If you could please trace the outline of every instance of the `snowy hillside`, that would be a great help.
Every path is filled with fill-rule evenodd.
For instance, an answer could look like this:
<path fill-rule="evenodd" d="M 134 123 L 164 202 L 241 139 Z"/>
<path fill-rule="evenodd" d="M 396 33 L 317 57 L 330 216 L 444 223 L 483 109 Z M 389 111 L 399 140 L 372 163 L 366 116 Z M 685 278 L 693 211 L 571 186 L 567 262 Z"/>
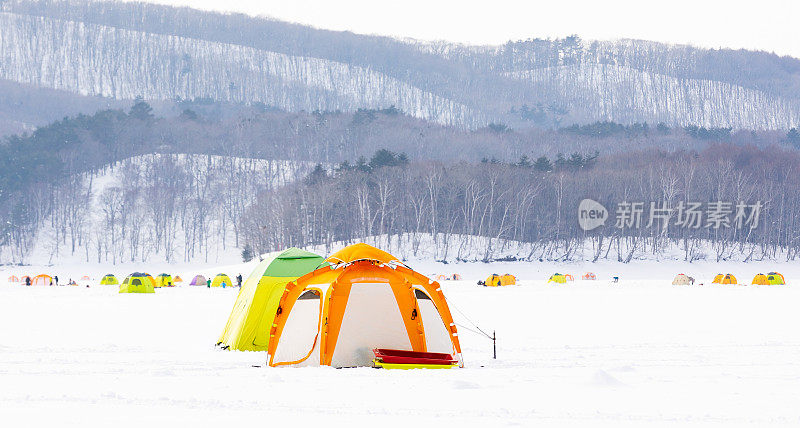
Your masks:
<path fill-rule="evenodd" d="M 128 99 L 139 96 L 152 100 L 208 98 L 218 101 L 256 103 L 291 111 L 337 110 L 354 111 L 360 108 L 386 108 L 392 105 L 414 117 L 470 129 L 501 121 L 515 128 L 534 126 L 550 127 L 607 120 L 623 123 L 643 122 L 748 129 L 786 129 L 800 125 L 800 60 L 761 52 L 704 49 L 636 40 L 592 41 L 570 36 L 564 39 L 511 41 L 501 46 L 467 46 L 442 42 L 428 43 L 322 30 L 268 19 L 235 14 L 221 14 L 165 6 L 114 2 L 7 0 L 0 11 L 0 79 L 83 94 Z M 522 107 L 540 106 L 549 113 L 536 122 L 513 114 Z"/>
<path fill-rule="evenodd" d="M 338 110 L 354 110 L 358 108 L 383 108 L 393 105 L 410 115 L 443 124 L 483 124 L 480 116 L 464 106 L 442 98 L 380 73 L 332 61 L 287 55 L 241 46 L 180 37 L 146 33 L 96 25 L 0 12 L 0 78 L 47 88 L 72 91 L 84 95 L 97 95 L 120 99 L 132 99 L 139 96 L 149 99 L 189 99 L 209 97 L 215 100 L 252 103 L 259 102 L 289 111 Z"/>
<path fill-rule="evenodd" d="M 794 127 L 800 125 L 800 102 L 777 99 L 761 91 L 712 80 L 684 79 L 637 70 L 629 67 L 599 64 L 595 65 L 563 66 L 539 68 L 521 72 L 507 73 L 510 77 L 532 83 L 548 94 L 548 103 L 568 105 L 576 115 L 626 123 L 639 122 L 653 122 L 691 124 L 709 127 L 743 127 L 753 129 L 780 129 L 784 127 Z"/>

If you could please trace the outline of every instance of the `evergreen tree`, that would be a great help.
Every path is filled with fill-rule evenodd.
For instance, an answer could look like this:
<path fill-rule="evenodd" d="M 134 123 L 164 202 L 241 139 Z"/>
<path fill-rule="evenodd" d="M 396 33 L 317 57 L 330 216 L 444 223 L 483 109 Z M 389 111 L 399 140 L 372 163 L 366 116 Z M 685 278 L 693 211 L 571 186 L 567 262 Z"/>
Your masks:
<path fill-rule="evenodd" d="M 244 262 L 248 262 L 252 260 L 254 257 L 254 252 L 252 248 L 249 244 L 246 244 L 243 249 L 241 253 L 242 259 Z"/>
<path fill-rule="evenodd" d="M 324 168 L 321 163 L 317 163 L 312 171 L 304 180 L 307 185 L 314 185 L 325 181 L 328 177 L 327 171 Z"/>
<path fill-rule="evenodd" d="M 791 144 L 795 147 L 800 149 L 800 130 L 799 132 L 797 128 L 793 128 L 788 131 L 786 139 Z"/>
<path fill-rule="evenodd" d="M 522 155 L 518 163 L 515 164 L 515 166 L 525 168 L 531 168 L 533 165 L 527 155 Z"/>
<path fill-rule="evenodd" d="M 151 120 L 155 117 L 152 113 L 152 107 L 147 103 L 140 97 L 137 97 L 134 105 L 130 108 L 129 116 L 143 121 L 147 121 Z"/>
<path fill-rule="evenodd" d="M 536 171 L 544 172 L 548 172 L 553 170 L 553 166 L 550 160 L 545 156 L 541 156 L 534 162 L 533 167 Z"/>

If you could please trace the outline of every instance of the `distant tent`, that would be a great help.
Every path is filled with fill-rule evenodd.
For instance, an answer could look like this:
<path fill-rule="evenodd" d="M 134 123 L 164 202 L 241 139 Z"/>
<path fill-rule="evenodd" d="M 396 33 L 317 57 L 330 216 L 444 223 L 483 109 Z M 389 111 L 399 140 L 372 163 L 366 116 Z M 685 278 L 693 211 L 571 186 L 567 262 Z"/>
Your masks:
<path fill-rule="evenodd" d="M 737 280 L 735 276 L 731 274 L 726 274 L 723 279 L 722 278 L 721 284 L 738 284 Z"/>
<path fill-rule="evenodd" d="M 180 276 L 176 276 L 173 281 L 175 283 L 183 282 L 182 278 Z"/>
<path fill-rule="evenodd" d="M 770 285 L 770 283 L 766 275 L 762 274 L 763 273 L 758 273 L 753 279 L 751 283 L 753 285 Z"/>
<path fill-rule="evenodd" d="M 564 276 L 566 281 L 574 281 L 574 277 L 570 274 L 565 274 Z"/>
<path fill-rule="evenodd" d="M 501 285 L 503 286 L 512 285 L 516 285 L 516 277 L 513 275 L 506 273 L 505 275 L 501 276 Z"/>
<path fill-rule="evenodd" d="M 785 285 L 786 283 L 784 276 L 782 274 L 775 272 L 769 272 L 767 275 L 767 281 L 768 279 L 770 285 Z"/>
<path fill-rule="evenodd" d="M 713 280 L 712 283 L 722 283 L 722 281 L 724 278 L 726 276 L 720 273 L 716 275 Z"/>
<path fill-rule="evenodd" d="M 206 286 L 207 284 L 207 279 L 202 275 L 196 275 L 192 280 L 189 285 L 194 286 Z"/>
<path fill-rule="evenodd" d="M 217 344 L 228 349 L 246 351 L 266 351 L 269 339 L 270 322 L 275 313 L 269 313 L 268 308 L 273 308 L 282 297 L 286 284 L 326 264 L 321 256 L 296 248 L 290 248 L 274 256 L 261 261 L 245 280 L 229 318 Z"/>
<path fill-rule="evenodd" d="M 119 283 L 118 279 L 112 274 L 106 274 L 100 281 L 101 286 L 102 285 L 118 285 Z"/>
<path fill-rule="evenodd" d="M 13 275 L 9 277 L 8 280 L 9 283 L 16 283 L 20 282 L 20 278 L 16 276 Z"/>
<path fill-rule="evenodd" d="M 136 272 L 126 277 L 120 286 L 119 293 L 154 293 L 153 281 L 152 277 L 145 273 L 140 273 Z"/>
<path fill-rule="evenodd" d="M 154 278 L 148 273 L 144 273 L 144 274 L 154 288 L 156 287 L 156 282 Z"/>
<path fill-rule="evenodd" d="M 691 280 L 688 276 L 682 273 L 677 275 L 674 279 L 672 283 L 672 285 L 690 285 L 692 281 Z"/>
<path fill-rule="evenodd" d="M 41 274 L 32 278 L 32 285 L 46 285 L 44 286 L 50 285 L 54 285 L 53 278 L 50 276 L 45 274 Z"/>
<path fill-rule="evenodd" d="M 171 275 L 164 273 L 162 273 L 155 277 L 155 286 L 156 288 L 173 286 L 172 279 Z"/>
<path fill-rule="evenodd" d="M 83 275 L 85 276 L 82 276 L 80 280 L 85 281 L 89 281 L 92 279 L 87 275 Z"/>
<path fill-rule="evenodd" d="M 595 280 L 597 279 L 595 274 L 591 272 L 587 272 L 581 277 L 583 281 L 584 280 Z"/>
<path fill-rule="evenodd" d="M 433 279 L 436 281 L 443 281 L 447 280 L 447 278 L 446 276 L 442 274 L 437 274 L 439 275 L 434 275 Z"/>
<path fill-rule="evenodd" d="M 548 283 L 551 282 L 559 283 L 563 284 L 567 282 L 565 275 L 559 274 L 560 273 L 555 273 L 549 278 Z"/>
<path fill-rule="evenodd" d="M 216 275 L 212 281 L 211 287 L 219 287 L 223 286 L 223 282 L 227 288 L 228 287 L 232 286 L 232 283 L 228 275 L 220 273 Z"/>
<path fill-rule="evenodd" d="M 488 286 L 492 287 L 503 286 L 500 275 L 496 274 L 491 274 L 493 275 L 488 276 L 485 282 L 484 281 L 484 286 Z"/>

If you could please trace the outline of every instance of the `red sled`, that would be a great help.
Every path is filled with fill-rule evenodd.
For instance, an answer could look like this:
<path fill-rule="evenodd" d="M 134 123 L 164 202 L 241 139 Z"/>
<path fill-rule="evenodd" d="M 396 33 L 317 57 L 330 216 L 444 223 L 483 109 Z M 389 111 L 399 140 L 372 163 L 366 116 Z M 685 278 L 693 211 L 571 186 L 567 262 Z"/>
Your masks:
<path fill-rule="evenodd" d="M 450 354 L 442 353 L 435 353 L 376 348 L 372 350 L 375 357 L 373 361 L 374 366 L 389 369 L 403 369 L 426 368 L 444 369 L 451 368 L 459 364 Z"/>

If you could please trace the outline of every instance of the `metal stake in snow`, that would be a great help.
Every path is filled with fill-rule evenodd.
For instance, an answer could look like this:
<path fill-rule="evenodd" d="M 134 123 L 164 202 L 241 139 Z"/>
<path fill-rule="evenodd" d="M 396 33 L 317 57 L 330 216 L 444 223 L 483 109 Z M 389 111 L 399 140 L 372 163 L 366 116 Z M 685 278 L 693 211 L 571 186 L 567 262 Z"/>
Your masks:
<path fill-rule="evenodd" d="M 492 341 L 493 339 L 493 359 L 496 359 L 496 331 L 493 330 Z"/>

